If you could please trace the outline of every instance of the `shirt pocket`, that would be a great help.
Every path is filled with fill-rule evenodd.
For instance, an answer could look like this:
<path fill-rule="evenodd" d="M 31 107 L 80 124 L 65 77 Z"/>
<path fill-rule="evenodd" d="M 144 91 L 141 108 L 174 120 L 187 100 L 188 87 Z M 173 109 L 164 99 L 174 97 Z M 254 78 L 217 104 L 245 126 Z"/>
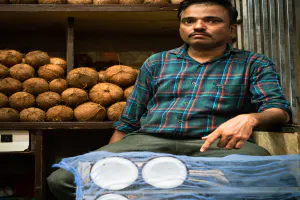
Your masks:
<path fill-rule="evenodd" d="M 214 106 L 213 105 L 213 110 L 220 112 L 231 112 L 235 113 L 240 111 L 242 109 L 244 100 L 246 95 L 245 91 L 246 85 L 240 84 L 218 84 L 216 85 L 217 93 Z"/>

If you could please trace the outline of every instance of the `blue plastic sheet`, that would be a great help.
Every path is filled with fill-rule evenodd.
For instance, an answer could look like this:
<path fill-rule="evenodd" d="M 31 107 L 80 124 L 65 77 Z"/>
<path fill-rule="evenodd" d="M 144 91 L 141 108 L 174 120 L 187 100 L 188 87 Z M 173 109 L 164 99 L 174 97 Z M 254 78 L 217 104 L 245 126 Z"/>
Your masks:
<path fill-rule="evenodd" d="M 86 154 L 74 157 L 65 158 L 59 163 L 54 165 L 54 167 L 61 167 L 73 173 L 75 178 L 75 182 L 77 186 L 76 195 L 77 200 L 83 199 L 88 200 L 97 199 L 106 194 L 120 194 L 128 199 L 147 200 L 176 200 L 194 200 L 201 199 L 214 200 L 222 199 L 226 200 L 241 199 L 256 199 L 275 200 L 300 199 L 300 155 L 268 156 L 255 156 L 235 155 L 227 156 L 222 158 L 208 157 L 194 157 L 174 155 L 161 153 L 143 152 L 135 152 L 115 153 L 100 151 Z M 139 175 L 132 185 L 120 190 L 110 190 L 102 188 L 95 184 L 90 176 L 90 172 L 93 165 L 99 160 L 111 157 L 118 157 L 125 158 L 133 162 L 138 167 Z M 143 178 L 141 174 L 142 168 L 146 163 L 155 158 L 166 156 L 176 158 L 183 162 L 187 169 L 187 176 L 183 183 L 177 187 L 169 189 L 160 189 L 148 184 Z"/>

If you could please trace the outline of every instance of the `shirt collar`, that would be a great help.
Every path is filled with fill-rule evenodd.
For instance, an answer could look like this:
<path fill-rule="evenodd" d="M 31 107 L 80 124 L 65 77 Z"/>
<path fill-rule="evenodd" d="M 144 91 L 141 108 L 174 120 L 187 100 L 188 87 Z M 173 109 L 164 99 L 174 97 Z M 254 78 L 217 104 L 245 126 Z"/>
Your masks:
<path fill-rule="evenodd" d="M 189 56 L 187 52 L 189 45 L 186 43 L 184 43 L 181 47 L 171 50 L 170 53 L 177 55 L 178 58 L 185 58 L 186 56 L 190 57 Z M 233 48 L 230 44 L 227 44 L 226 50 L 224 54 L 220 57 L 218 58 L 226 57 L 232 53 L 234 53 L 232 52 L 236 53 L 241 51 L 238 49 Z"/>

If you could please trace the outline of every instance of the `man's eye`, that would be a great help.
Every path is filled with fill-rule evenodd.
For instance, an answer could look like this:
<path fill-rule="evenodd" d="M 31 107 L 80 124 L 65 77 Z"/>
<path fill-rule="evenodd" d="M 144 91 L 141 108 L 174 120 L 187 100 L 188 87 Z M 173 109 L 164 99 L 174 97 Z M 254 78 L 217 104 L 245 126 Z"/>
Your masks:
<path fill-rule="evenodd" d="M 184 24 L 189 24 L 193 23 L 193 20 L 189 19 L 186 19 L 184 20 L 183 21 Z"/>
<path fill-rule="evenodd" d="M 208 22 L 211 24 L 218 23 L 220 21 L 218 20 L 209 20 Z"/>

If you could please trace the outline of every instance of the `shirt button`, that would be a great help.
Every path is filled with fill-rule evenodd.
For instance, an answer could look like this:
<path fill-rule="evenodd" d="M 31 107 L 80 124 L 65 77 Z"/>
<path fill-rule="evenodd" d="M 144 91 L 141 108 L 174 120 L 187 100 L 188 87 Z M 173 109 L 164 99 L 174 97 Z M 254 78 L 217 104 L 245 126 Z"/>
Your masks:
<path fill-rule="evenodd" d="M 183 120 L 178 120 L 179 123 L 183 123 Z"/>
<path fill-rule="evenodd" d="M 196 85 L 196 82 L 192 82 L 193 85 Z"/>
<path fill-rule="evenodd" d="M 183 103 L 186 105 L 187 105 L 190 103 L 188 102 Z"/>

